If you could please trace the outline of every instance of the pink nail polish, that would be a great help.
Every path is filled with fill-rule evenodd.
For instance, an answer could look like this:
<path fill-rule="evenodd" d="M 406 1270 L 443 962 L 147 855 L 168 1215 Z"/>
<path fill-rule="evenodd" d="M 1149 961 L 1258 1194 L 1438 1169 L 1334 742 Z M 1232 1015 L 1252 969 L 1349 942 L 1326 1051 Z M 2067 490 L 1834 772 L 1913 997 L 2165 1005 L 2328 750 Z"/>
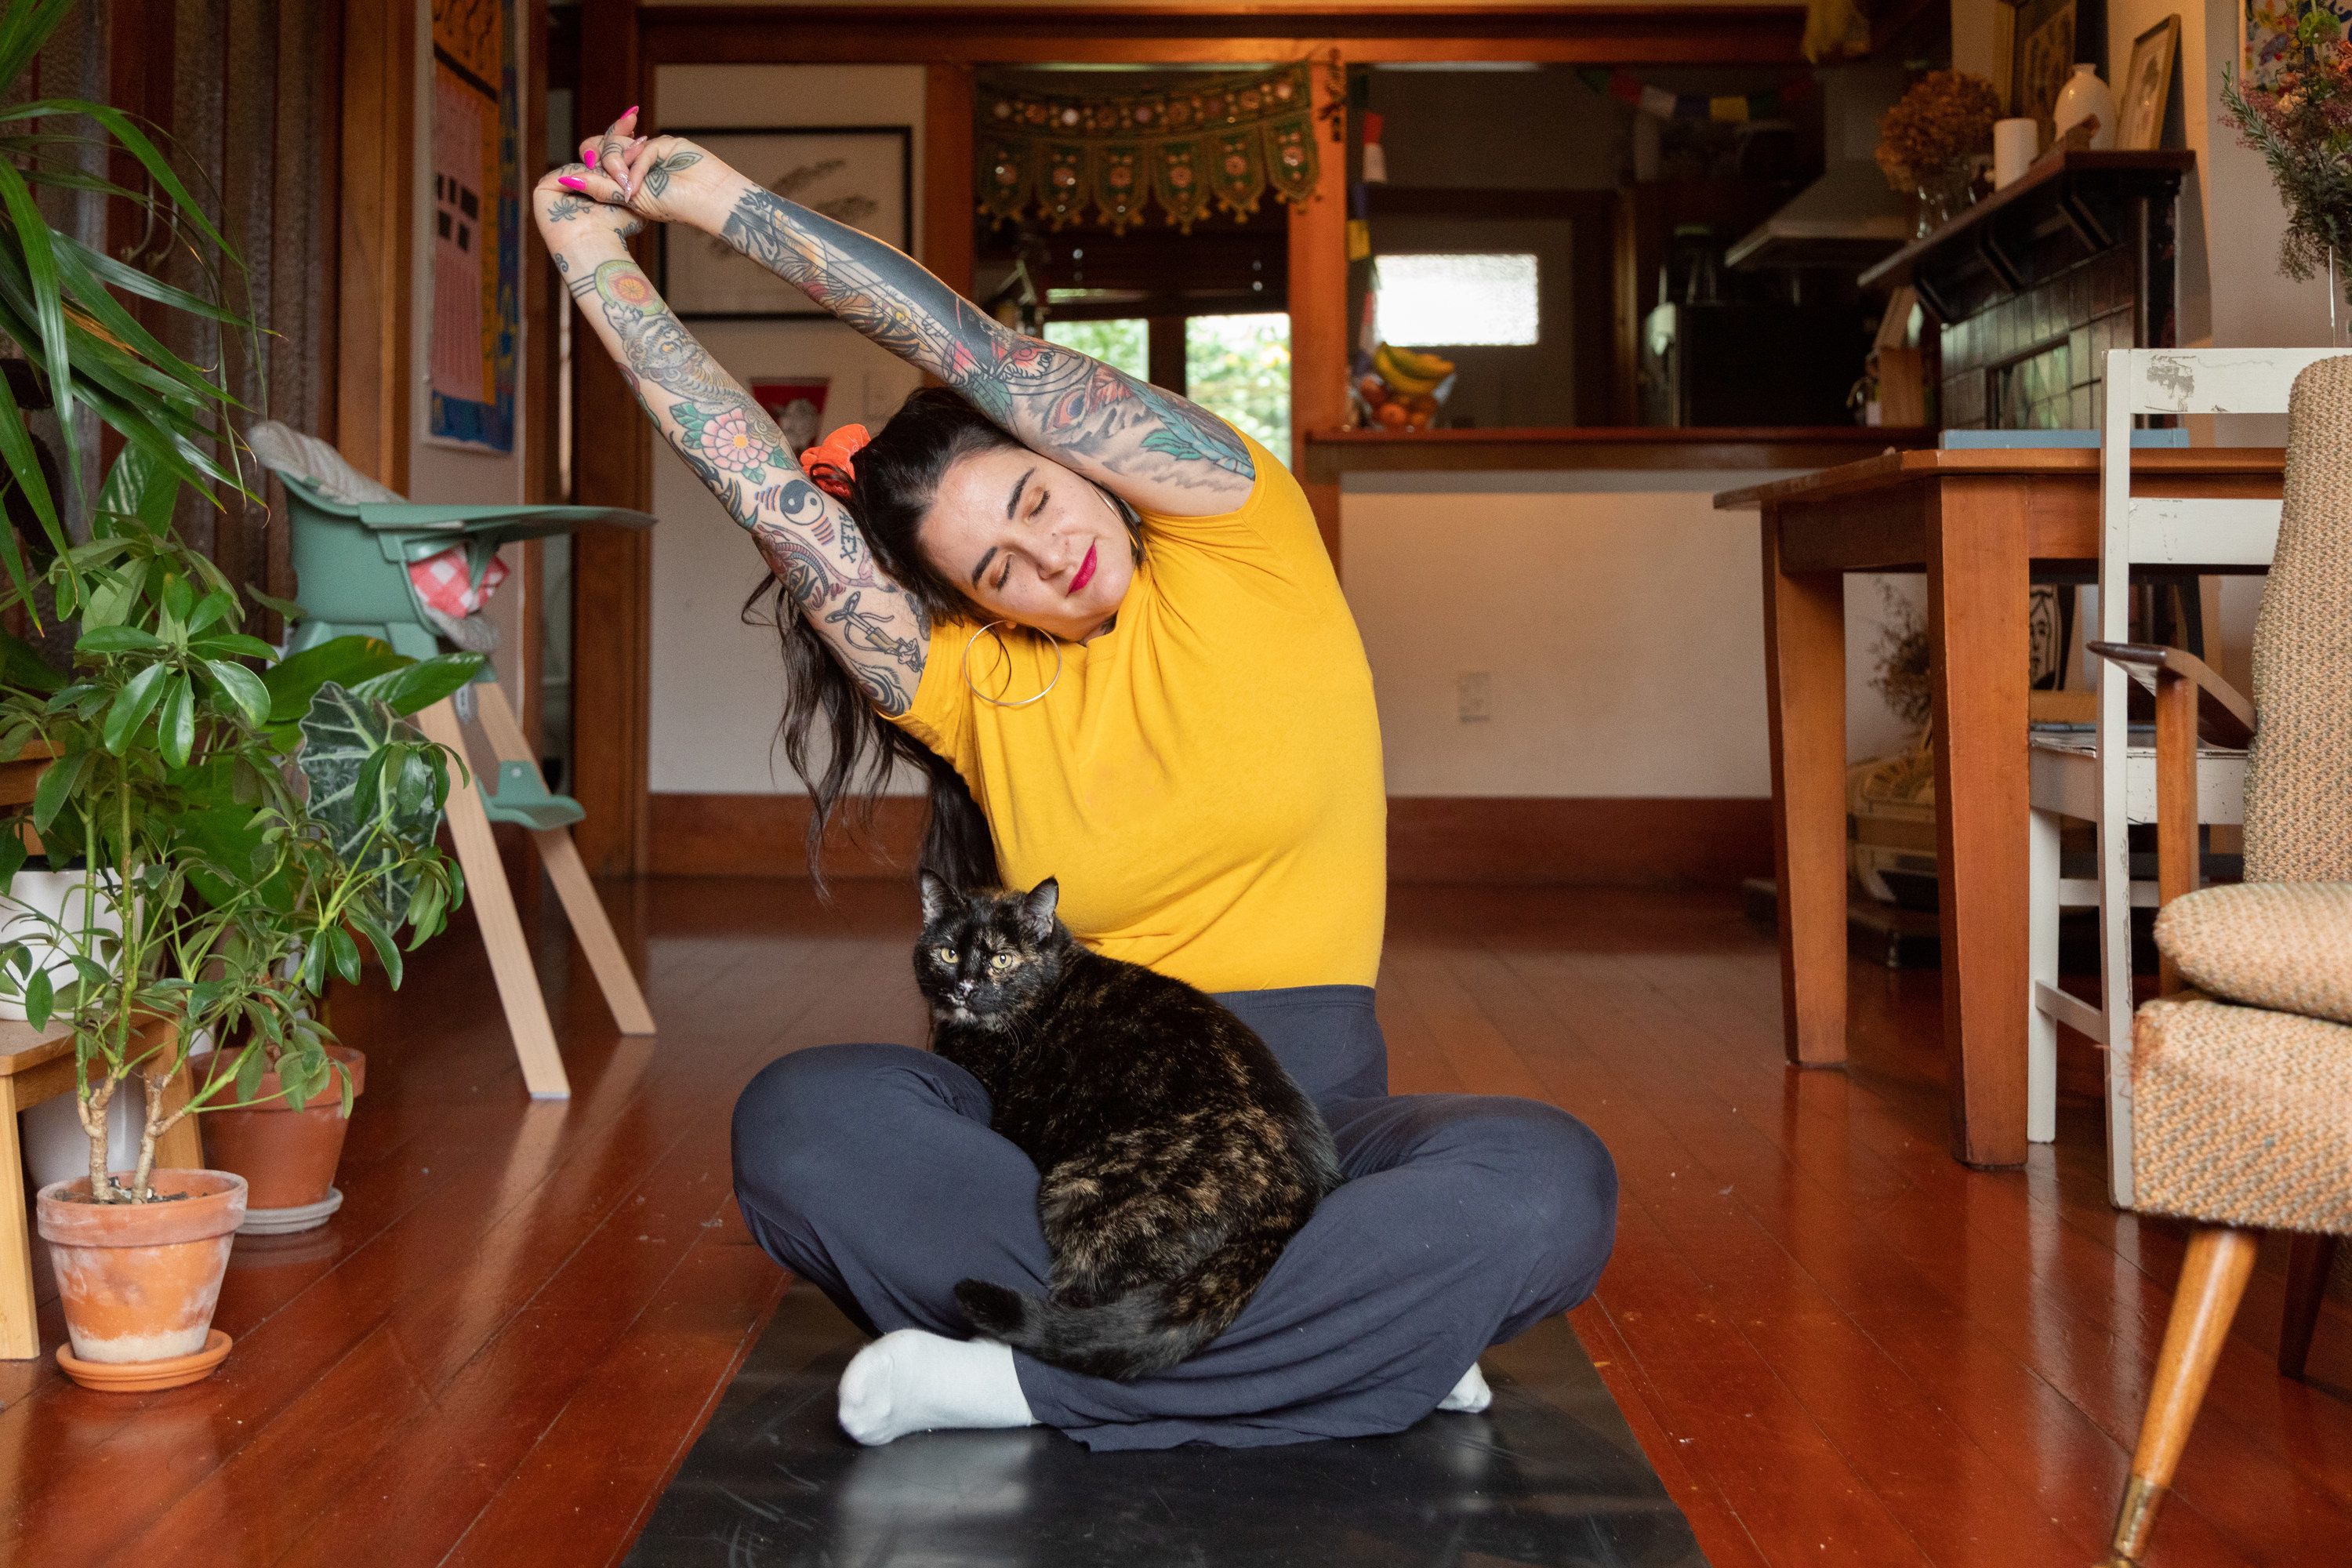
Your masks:
<path fill-rule="evenodd" d="M 558 184 L 572 191 L 584 191 L 586 188 L 584 180 L 574 176 L 560 176 Z"/>
<path fill-rule="evenodd" d="M 624 118 L 635 115 L 639 112 L 639 106 L 632 106 L 629 110 L 625 111 Z"/>

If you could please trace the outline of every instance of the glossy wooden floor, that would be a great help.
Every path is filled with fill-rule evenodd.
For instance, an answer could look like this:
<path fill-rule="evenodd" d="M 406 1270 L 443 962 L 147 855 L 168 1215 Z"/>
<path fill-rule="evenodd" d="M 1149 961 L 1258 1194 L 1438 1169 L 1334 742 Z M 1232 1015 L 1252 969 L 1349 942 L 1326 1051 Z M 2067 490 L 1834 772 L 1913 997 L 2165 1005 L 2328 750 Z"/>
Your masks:
<path fill-rule="evenodd" d="M 0 1562 L 26 1564 L 604 1564 L 618 1559 L 782 1289 L 780 1272 L 747 1241 L 728 1194 L 728 1109 L 740 1084 L 775 1053 L 831 1039 L 918 1037 L 907 952 L 916 923 L 911 894 L 854 885 L 826 911 L 798 883 L 667 880 L 609 891 L 666 1033 L 647 1041 L 616 1037 L 578 957 L 544 924 L 541 950 L 577 1097 L 566 1104 L 525 1100 L 470 930 L 424 956 L 397 996 L 369 985 L 336 1000 L 335 1022 L 372 1059 L 341 1181 L 347 1205 L 324 1232 L 238 1245 L 217 1320 L 238 1342 L 222 1373 L 193 1388 L 149 1397 L 98 1396 L 63 1384 L 51 1363 L 0 1363 Z M 1970 1173 L 1947 1157 L 1934 978 L 1854 968 L 1853 1067 L 1801 1075 L 1781 1066 L 1774 948 L 1725 898 L 1519 889 L 1399 889 L 1380 997 L 1398 1090 L 1475 1089 L 1552 1099 L 1603 1133 L 1623 1173 L 1620 1245 L 1597 1297 L 1571 1320 L 1717 1568 L 1747 1564 L 2088 1564 L 2105 1536 L 2184 1245 L 2176 1226 L 2115 1215 L 2104 1202 L 2095 1107 L 2077 1101 L 2024 1173 Z M 2352 1323 L 2330 1307 L 2302 1386 L 2272 1371 L 2284 1258 L 2266 1253 L 2160 1530 L 2152 1564 L 2323 1563 L 2352 1554 Z"/>

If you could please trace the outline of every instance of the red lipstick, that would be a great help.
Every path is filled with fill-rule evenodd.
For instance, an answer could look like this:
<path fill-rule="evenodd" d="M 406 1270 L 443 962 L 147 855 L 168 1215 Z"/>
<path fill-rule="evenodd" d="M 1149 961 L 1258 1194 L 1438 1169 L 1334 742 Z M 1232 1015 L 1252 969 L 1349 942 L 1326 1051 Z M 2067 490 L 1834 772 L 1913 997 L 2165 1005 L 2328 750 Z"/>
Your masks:
<path fill-rule="evenodd" d="M 1096 572 L 1097 545 L 1090 544 L 1088 551 L 1074 576 L 1066 592 L 1068 595 L 1074 596 L 1090 582 Z"/>

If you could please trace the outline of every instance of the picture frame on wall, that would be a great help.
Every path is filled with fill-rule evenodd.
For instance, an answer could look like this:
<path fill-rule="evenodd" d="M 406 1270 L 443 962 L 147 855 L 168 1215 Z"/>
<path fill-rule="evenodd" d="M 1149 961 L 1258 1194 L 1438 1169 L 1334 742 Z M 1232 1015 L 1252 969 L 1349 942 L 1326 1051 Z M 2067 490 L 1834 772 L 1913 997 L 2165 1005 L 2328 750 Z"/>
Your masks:
<path fill-rule="evenodd" d="M 2117 148 L 2124 151 L 2157 151 L 2162 136 L 2182 26 L 2181 16 L 2174 13 L 2136 37 L 2119 91 Z"/>
<path fill-rule="evenodd" d="M 2076 0 L 2025 0 L 2014 9 L 2011 76 L 2014 114 L 2039 121 L 2042 145 L 2047 148 L 2054 134 L 2053 113 L 2057 97 L 2071 76 L 2076 58 Z"/>
<path fill-rule="evenodd" d="M 788 128 L 672 128 L 757 184 L 905 251 L 912 247 L 912 128 L 898 125 Z M 680 319 L 745 320 L 828 315 L 795 285 L 777 277 L 715 237 L 666 224 L 659 228 L 663 293 Z"/>
<path fill-rule="evenodd" d="M 2274 84 L 2287 49 L 2307 16 L 2305 0 L 2242 0 L 2243 44 L 2241 63 L 2242 80 L 2244 86 L 2269 88 Z M 2352 0 L 2315 0 L 2313 7 L 2325 16 L 2332 37 L 2352 35 Z"/>

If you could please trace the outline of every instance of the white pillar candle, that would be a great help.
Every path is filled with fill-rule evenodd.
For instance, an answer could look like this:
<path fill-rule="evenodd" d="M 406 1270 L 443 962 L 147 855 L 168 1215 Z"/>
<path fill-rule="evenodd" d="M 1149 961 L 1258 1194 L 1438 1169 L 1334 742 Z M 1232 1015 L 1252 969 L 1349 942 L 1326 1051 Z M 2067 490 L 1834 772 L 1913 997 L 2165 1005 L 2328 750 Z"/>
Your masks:
<path fill-rule="evenodd" d="M 2032 118 L 2013 118 L 1998 121 L 1993 128 L 1994 184 L 1996 190 L 2004 187 L 2021 178 L 2038 153 L 2038 123 Z"/>

